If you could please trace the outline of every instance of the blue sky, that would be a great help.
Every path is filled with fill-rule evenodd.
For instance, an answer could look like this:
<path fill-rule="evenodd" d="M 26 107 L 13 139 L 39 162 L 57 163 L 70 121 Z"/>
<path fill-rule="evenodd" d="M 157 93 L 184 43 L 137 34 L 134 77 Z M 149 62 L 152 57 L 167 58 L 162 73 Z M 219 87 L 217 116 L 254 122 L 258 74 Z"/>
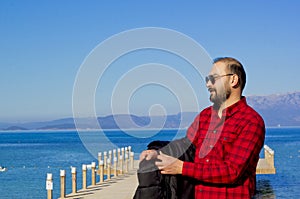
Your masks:
<path fill-rule="evenodd" d="M 32 1 L 11 0 L 9 1 L 0 1 L 0 88 L 1 95 L 0 112 L 0 122 L 19 122 L 47 120 L 72 116 L 72 94 L 77 72 L 85 59 L 94 48 L 106 39 L 121 32 L 135 28 L 152 27 L 159 27 L 171 29 L 185 34 L 201 44 L 211 57 L 230 56 L 238 58 L 245 66 L 249 78 L 244 95 L 264 95 L 300 91 L 300 68 L 296 60 L 300 53 L 300 31 L 299 14 L 300 2 L 295 0 L 285 1 L 274 0 L 260 1 L 167 1 L 72 1 Z M 164 110 L 168 113 L 176 113 L 178 109 L 173 94 L 160 88 L 152 88 L 144 87 L 142 94 L 137 92 L 131 102 L 130 108 L 134 114 L 144 114 L 149 112 L 149 106 L 162 112 L 157 104 L 167 104 Z M 109 92 L 113 87 L 108 83 L 99 87 L 96 97 L 96 107 L 98 115 L 106 115 L 110 113 L 109 102 L 98 93 Z M 147 53 L 138 54 L 132 59 L 140 59 L 138 64 L 153 62 Z M 107 81 L 121 76 L 120 66 L 116 66 L 107 76 Z M 208 96 L 203 88 L 199 88 L 205 99 L 203 103 L 209 104 L 206 100 Z M 181 62 L 175 58 L 163 58 L 170 60 L 170 65 Z M 169 99 L 161 102 L 160 98 Z M 126 59 L 121 65 L 127 63 Z"/>

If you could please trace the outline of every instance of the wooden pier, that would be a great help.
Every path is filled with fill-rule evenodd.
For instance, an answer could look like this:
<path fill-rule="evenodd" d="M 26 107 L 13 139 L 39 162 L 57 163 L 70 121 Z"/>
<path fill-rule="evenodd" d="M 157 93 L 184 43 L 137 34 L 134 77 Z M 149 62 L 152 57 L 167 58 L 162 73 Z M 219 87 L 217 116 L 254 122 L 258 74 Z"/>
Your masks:
<path fill-rule="evenodd" d="M 122 149 L 122 155 L 118 149 L 118 157 L 114 149 L 114 161 L 112 166 L 110 159 L 112 159 L 112 154 L 113 153 L 109 152 L 109 158 L 106 152 L 103 153 L 104 156 L 102 161 L 102 153 L 98 153 L 98 170 L 94 169 L 96 168 L 95 163 L 91 163 L 92 180 L 92 184 L 88 186 L 86 184 L 86 172 L 87 166 L 85 165 L 82 166 L 82 172 L 83 178 L 82 189 L 76 191 L 76 169 L 74 168 L 71 169 L 72 175 L 72 193 L 68 194 L 65 193 L 65 171 L 61 169 L 61 184 L 60 199 L 66 198 L 71 199 L 92 199 L 96 198 L 107 199 L 115 198 L 122 199 L 132 199 L 134 195 L 136 189 L 138 185 L 137 172 L 138 164 L 138 160 L 133 160 L 133 152 L 130 151 L 130 147 Z M 264 147 L 264 158 L 260 158 L 256 169 L 256 174 L 275 174 L 276 170 L 274 166 L 274 151 L 266 145 Z M 52 199 L 52 191 L 53 187 L 52 178 L 52 174 L 48 174 L 46 183 L 47 195 L 48 199 Z M 100 181 L 98 182 L 95 181 L 95 174 L 100 175 Z M 103 177 L 105 175 L 107 175 L 107 179 L 105 181 Z"/>
<path fill-rule="evenodd" d="M 256 170 L 256 174 L 275 174 L 276 172 L 276 170 L 274 164 L 274 152 L 269 146 L 265 145 L 264 146 L 264 158 L 260 158 L 258 162 L 258 164 Z"/>
<path fill-rule="evenodd" d="M 72 191 L 70 194 L 66 194 L 66 170 L 60 170 L 60 199 L 67 198 L 73 199 L 90 198 L 112 198 L 113 194 L 117 196 L 116 198 L 132 198 L 131 194 L 126 193 L 131 192 L 130 187 L 134 190 L 137 186 L 137 175 L 138 161 L 134 159 L 134 152 L 131 151 L 131 146 L 116 150 L 112 150 L 107 152 L 98 152 L 98 169 L 95 164 L 97 163 L 93 162 L 89 165 L 82 164 L 82 189 L 77 190 L 77 170 L 75 167 L 71 167 L 72 181 Z M 46 181 L 47 199 L 53 199 L 53 183 L 52 174 L 48 172 Z M 91 185 L 87 186 L 87 170 L 90 170 L 91 174 Z M 96 182 L 96 175 L 100 176 L 99 182 Z M 104 181 L 104 176 L 107 178 Z"/>
<path fill-rule="evenodd" d="M 109 180 L 105 180 L 104 182 L 99 182 L 94 185 L 89 186 L 85 189 L 78 190 L 76 193 L 72 193 L 65 196 L 64 198 L 71 199 L 93 199 L 97 198 L 106 199 L 110 199 L 114 198 L 119 199 L 132 199 L 136 189 L 138 185 L 137 174 L 138 161 L 136 159 L 135 161 L 135 168 L 131 170 L 124 174 L 113 177 Z M 62 199 L 62 197 L 59 198 Z"/>

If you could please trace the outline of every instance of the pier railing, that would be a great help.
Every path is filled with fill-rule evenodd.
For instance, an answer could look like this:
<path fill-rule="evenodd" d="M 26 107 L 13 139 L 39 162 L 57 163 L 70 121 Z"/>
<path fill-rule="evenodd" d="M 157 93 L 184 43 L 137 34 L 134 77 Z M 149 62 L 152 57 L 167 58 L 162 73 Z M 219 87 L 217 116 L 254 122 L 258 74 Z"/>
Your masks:
<path fill-rule="evenodd" d="M 134 169 L 134 154 L 131 150 L 131 146 L 119 149 L 106 152 L 98 152 L 98 167 L 97 169 L 95 161 L 88 165 L 84 164 L 82 166 L 82 189 L 78 190 L 76 189 L 77 185 L 77 168 L 71 166 L 72 180 L 72 192 L 66 196 L 66 170 L 60 170 L 60 198 L 76 198 L 76 193 L 87 191 L 92 188 L 96 186 L 96 184 L 101 184 L 114 178 L 120 175 L 125 174 Z M 274 151 L 266 145 L 264 147 L 264 158 L 260 158 L 256 170 L 256 174 L 275 174 L 276 170 L 274 164 Z M 53 195 L 53 183 L 52 174 L 48 172 L 46 181 L 47 197 L 48 199 L 52 199 Z M 87 171 L 89 168 L 91 171 L 91 185 L 87 186 Z M 99 175 L 99 182 L 96 182 L 96 175 Z M 106 180 L 104 180 L 104 176 L 106 176 Z"/>
<path fill-rule="evenodd" d="M 134 152 L 131 151 L 131 146 L 130 146 L 119 149 L 114 149 L 107 152 L 98 152 L 98 169 L 96 166 L 96 162 L 92 162 L 90 165 L 83 164 L 81 170 L 82 168 L 82 190 L 77 190 L 77 167 L 71 167 L 72 181 L 72 193 L 66 194 L 66 170 L 60 170 L 60 198 L 71 198 L 77 194 L 78 192 L 87 190 L 95 186 L 104 182 L 104 181 L 108 181 L 120 175 L 125 174 L 134 169 Z M 52 173 L 48 173 L 46 181 L 47 199 L 53 199 L 53 184 Z M 87 171 L 89 168 L 91 171 L 91 184 L 89 187 L 87 184 Z M 99 182 L 96 182 L 96 175 L 99 175 Z M 104 176 L 106 176 L 106 180 L 104 180 Z"/>
<path fill-rule="evenodd" d="M 264 158 L 259 159 L 259 161 L 256 170 L 256 174 L 275 174 L 276 172 L 276 170 L 274 164 L 274 150 L 272 150 L 269 146 L 265 145 L 264 146 Z"/>

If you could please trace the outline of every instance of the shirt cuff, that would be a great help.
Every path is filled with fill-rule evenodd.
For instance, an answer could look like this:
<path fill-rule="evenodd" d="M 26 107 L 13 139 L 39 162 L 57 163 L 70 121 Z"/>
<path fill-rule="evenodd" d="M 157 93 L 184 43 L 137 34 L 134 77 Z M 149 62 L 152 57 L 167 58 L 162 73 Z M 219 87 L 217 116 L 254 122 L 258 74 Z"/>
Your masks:
<path fill-rule="evenodd" d="M 183 163 L 182 174 L 183 176 L 194 177 L 194 170 L 195 170 L 194 168 L 195 164 L 191 162 L 185 162 Z"/>

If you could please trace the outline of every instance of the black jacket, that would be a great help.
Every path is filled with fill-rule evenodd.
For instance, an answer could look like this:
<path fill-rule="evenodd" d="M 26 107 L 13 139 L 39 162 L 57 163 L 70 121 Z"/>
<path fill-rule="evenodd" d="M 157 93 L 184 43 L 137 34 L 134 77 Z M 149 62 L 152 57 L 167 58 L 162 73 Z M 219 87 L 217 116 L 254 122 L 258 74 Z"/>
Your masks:
<path fill-rule="evenodd" d="M 195 183 L 193 179 L 180 175 L 162 175 L 158 169 L 155 165 L 155 160 L 142 160 L 140 163 L 138 173 L 138 178 L 139 184 L 134 195 L 134 199 L 194 199 L 194 185 Z M 194 162 L 195 146 L 186 138 L 181 139 L 172 141 L 173 142 L 163 141 L 154 141 L 147 145 L 148 149 L 153 149 L 161 151 L 166 154 L 177 158 L 183 161 Z"/>

